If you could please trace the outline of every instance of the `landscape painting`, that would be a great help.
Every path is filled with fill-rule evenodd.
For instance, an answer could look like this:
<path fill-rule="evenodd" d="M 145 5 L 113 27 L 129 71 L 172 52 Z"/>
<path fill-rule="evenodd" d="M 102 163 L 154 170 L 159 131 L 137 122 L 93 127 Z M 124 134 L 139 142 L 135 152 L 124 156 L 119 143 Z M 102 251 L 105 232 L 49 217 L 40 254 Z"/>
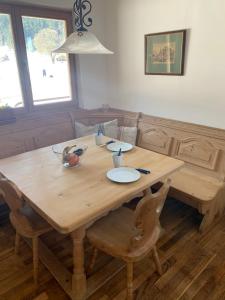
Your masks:
<path fill-rule="evenodd" d="M 184 56 L 185 46 L 186 30 L 181 30 L 179 31 L 167 32 L 152 34 L 145 35 L 145 73 L 146 75 L 150 74 L 155 75 L 183 75 L 184 71 Z"/>

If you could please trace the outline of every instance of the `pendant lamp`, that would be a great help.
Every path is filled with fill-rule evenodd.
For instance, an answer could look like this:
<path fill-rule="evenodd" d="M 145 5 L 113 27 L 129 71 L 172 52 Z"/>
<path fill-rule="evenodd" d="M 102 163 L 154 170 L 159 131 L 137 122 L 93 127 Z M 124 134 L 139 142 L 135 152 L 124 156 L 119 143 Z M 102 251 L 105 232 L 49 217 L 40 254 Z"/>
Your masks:
<path fill-rule="evenodd" d="M 71 34 L 61 46 L 53 51 L 53 53 L 57 53 L 80 54 L 113 54 L 113 52 L 104 47 L 100 42 L 95 35 L 88 31 L 87 28 L 91 26 L 93 22 L 91 17 L 87 17 L 90 13 L 92 9 L 92 3 L 88 0 L 76 0 L 73 7 L 73 11 L 75 15 L 75 25 L 76 31 Z"/>

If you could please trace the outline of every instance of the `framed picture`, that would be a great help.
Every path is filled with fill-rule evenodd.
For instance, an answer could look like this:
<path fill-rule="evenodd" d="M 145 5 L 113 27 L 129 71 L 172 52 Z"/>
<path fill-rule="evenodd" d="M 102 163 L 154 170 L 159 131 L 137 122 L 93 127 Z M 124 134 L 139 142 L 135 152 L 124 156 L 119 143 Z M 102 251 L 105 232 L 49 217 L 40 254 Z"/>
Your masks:
<path fill-rule="evenodd" d="M 186 34 L 186 30 L 177 30 L 179 31 L 174 31 L 158 33 L 150 34 L 145 35 L 145 75 L 184 75 L 184 62 L 185 48 Z"/>

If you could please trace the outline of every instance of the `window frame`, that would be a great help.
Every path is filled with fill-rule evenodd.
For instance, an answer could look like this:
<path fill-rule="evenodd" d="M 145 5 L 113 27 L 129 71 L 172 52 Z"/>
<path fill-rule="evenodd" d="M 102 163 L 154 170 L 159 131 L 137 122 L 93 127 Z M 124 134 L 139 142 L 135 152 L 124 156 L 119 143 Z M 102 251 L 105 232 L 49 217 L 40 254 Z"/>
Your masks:
<path fill-rule="evenodd" d="M 35 17 L 64 20 L 66 22 L 67 36 L 73 32 L 72 19 L 72 13 L 69 11 L 58 9 L 47 8 L 42 6 L 29 6 L 21 5 L 1 4 L 0 2 L 0 13 L 9 14 L 11 19 L 11 23 L 17 61 L 20 83 L 24 106 L 19 108 L 13 108 L 16 115 L 20 115 L 25 114 L 44 111 L 44 112 L 53 110 L 57 111 L 72 108 L 78 108 L 76 76 L 75 59 L 75 55 L 69 54 L 69 66 L 71 93 L 71 101 L 65 101 L 53 103 L 34 105 L 29 69 L 25 40 L 22 21 L 22 16 Z"/>

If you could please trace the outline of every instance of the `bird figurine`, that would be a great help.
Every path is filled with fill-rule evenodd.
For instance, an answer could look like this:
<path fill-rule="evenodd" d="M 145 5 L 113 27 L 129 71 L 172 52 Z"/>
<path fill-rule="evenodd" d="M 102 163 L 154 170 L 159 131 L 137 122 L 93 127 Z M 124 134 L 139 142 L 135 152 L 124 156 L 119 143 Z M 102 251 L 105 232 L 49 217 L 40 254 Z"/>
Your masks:
<path fill-rule="evenodd" d="M 72 152 L 71 149 L 78 147 L 75 145 L 71 146 L 68 146 L 64 148 L 62 155 L 62 162 L 65 167 L 73 167 L 79 164 L 80 158 L 80 156 L 82 156 L 84 152 L 84 149 L 80 148 L 77 149 Z"/>

